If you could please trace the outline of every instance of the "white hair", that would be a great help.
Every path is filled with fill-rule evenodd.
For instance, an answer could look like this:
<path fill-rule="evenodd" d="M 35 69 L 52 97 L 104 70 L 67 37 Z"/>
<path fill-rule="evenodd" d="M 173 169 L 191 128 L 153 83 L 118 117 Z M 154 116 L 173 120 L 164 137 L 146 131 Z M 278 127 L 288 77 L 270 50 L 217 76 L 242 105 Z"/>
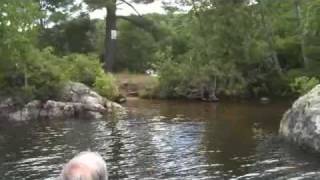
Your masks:
<path fill-rule="evenodd" d="M 102 157 L 97 153 L 93 152 L 82 152 L 76 156 L 67 163 L 64 167 L 60 176 L 60 180 L 108 180 L 108 176 L 106 164 Z"/>

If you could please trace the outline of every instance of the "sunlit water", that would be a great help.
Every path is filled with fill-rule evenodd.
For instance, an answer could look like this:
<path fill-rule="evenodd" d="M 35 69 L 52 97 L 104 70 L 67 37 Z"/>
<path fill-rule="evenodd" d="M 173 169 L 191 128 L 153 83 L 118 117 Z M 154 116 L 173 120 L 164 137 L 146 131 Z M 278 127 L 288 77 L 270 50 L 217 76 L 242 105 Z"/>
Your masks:
<path fill-rule="evenodd" d="M 293 180 L 308 179 L 320 179 L 320 160 L 318 155 L 310 154 L 286 144 L 277 137 L 278 126 L 283 112 L 289 107 L 289 103 L 272 103 L 265 105 L 259 103 L 249 102 L 220 103 L 218 104 L 180 101 L 156 101 L 130 100 L 126 105 L 129 110 L 129 114 L 124 116 L 114 116 L 102 121 L 82 120 L 48 121 L 35 121 L 31 123 L 16 124 L 0 123 L 0 179 L 8 180 L 13 179 L 28 179 L 32 180 L 55 179 L 61 170 L 64 163 L 81 151 L 87 150 L 98 151 L 106 160 L 111 179 L 145 180 L 162 179 L 176 180 L 227 179 L 289 179 Z"/>

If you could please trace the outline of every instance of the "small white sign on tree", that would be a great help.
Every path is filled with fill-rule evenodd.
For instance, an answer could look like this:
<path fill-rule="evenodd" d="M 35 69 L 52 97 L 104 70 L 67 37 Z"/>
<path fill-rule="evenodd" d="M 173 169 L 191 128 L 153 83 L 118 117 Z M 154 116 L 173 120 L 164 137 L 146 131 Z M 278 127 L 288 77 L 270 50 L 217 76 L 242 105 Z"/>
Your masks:
<path fill-rule="evenodd" d="M 117 30 L 111 30 L 111 38 L 112 40 L 116 40 L 117 38 Z"/>

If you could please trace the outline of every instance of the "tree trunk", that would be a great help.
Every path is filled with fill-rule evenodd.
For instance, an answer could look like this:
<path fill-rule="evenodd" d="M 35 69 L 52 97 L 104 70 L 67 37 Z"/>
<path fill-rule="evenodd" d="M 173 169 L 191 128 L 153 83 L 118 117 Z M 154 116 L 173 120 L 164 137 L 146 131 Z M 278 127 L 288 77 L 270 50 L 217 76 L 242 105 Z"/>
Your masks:
<path fill-rule="evenodd" d="M 116 0 L 111 0 L 109 4 L 106 7 L 107 11 L 106 22 L 106 31 L 105 44 L 104 63 L 105 61 L 104 67 L 107 72 L 112 72 L 113 70 L 113 65 L 115 60 L 116 46 L 116 4 Z"/>
<path fill-rule="evenodd" d="M 261 19 L 263 27 L 264 28 L 266 37 L 267 43 L 269 47 L 270 53 L 274 66 L 274 67 L 279 75 L 282 76 L 283 74 L 283 73 L 278 57 L 278 55 L 275 49 L 274 48 L 274 39 L 273 41 L 274 36 L 271 23 L 269 21 L 268 23 L 268 19 L 265 16 L 265 6 L 263 3 L 263 1 L 260 1 L 260 7 Z"/>
<path fill-rule="evenodd" d="M 309 68 L 310 61 L 306 54 L 305 49 L 305 42 L 303 34 L 303 26 L 301 12 L 300 0 L 295 0 L 294 3 L 296 16 L 298 24 L 300 43 L 301 53 L 303 60 L 303 64 L 305 68 Z"/>
<path fill-rule="evenodd" d="M 44 30 L 45 28 L 45 17 L 40 17 L 39 21 L 40 19 L 40 24 L 41 30 Z M 46 13 L 44 9 L 44 2 L 41 0 L 39 0 L 38 4 L 39 2 L 39 8 L 40 12 L 42 12 Z"/>

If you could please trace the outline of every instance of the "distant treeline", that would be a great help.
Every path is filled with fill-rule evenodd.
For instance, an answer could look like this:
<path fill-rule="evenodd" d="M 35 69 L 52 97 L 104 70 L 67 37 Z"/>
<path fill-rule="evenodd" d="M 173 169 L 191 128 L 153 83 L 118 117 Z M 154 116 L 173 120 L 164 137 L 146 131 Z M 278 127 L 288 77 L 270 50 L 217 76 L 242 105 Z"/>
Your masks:
<path fill-rule="evenodd" d="M 155 70 L 159 75 L 159 83 L 156 87 L 161 97 L 188 97 L 208 91 L 213 94 L 231 96 L 251 97 L 275 95 L 280 96 L 296 95 L 304 93 L 319 82 L 320 64 L 320 0 L 258 0 L 254 2 L 245 0 L 236 1 L 214 0 L 206 1 L 194 0 L 182 2 L 192 7 L 191 11 L 183 13 L 179 12 L 179 7 L 167 7 L 167 14 L 163 15 L 155 14 L 140 16 L 117 17 L 117 24 L 118 36 L 116 44 L 116 56 L 114 64 L 114 71 L 127 71 L 135 73 L 142 73 L 149 69 Z M 0 4 L 0 11 L 7 15 L 0 17 L 0 57 L 2 62 L 0 66 L 0 83 L 2 87 L 11 87 L 24 88 L 32 86 L 32 78 L 37 76 L 41 79 L 49 77 L 45 82 L 55 82 L 51 79 L 73 79 L 69 76 L 57 77 L 50 69 L 55 65 L 64 66 L 68 56 L 75 53 L 84 55 L 71 57 L 86 59 L 91 62 L 92 56 L 100 59 L 102 67 L 104 53 L 106 34 L 105 20 L 90 19 L 87 11 L 74 18 L 59 17 L 57 13 L 54 17 L 43 18 L 35 1 L 29 0 L 23 2 L 6 0 Z M 43 70 L 47 75 L 33 73 L 35 62 L 39 63 L 40 67 L 49 66 Z M 38 19 L 55 22 L 49 26 L 41 23 L 37 25 Z M 44 56 L 49 53 L 60 61 L 56 61 Z M 52 4 L 56 6 L 71 6 L 64 0 L 60 1 L 68 4 Z M 88 84 L 92 86 L 97 85 L 95 77 Z M 37 52 L 39 61 L 34 61 L 35 55 L 29 52 Z M 23 8 L 25 11 L 10 11 L 14 8 Z M 51 47 L 50 51 L 42 49 L 47 47 Z M 91 72 L 80 70 L 76 72 Z"/>

